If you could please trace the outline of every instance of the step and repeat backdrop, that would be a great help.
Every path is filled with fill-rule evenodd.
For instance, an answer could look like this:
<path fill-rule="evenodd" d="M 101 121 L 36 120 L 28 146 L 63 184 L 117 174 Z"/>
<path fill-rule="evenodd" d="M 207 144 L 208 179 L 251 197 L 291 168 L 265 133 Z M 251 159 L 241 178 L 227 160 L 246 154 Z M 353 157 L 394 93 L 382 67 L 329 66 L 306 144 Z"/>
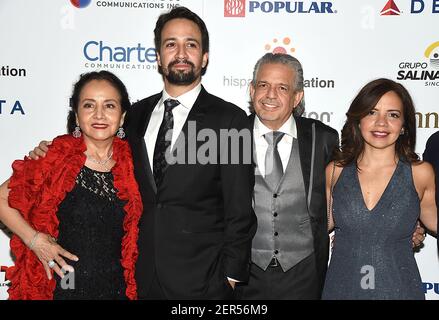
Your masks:
<path fill-rule="evenodd" d="M 401 82 L 412 93 L 417 109 L 418 141 L 416 151 L 422 155 L 427 140 L 439 127 L 439 0 L 338 0 L 316 1 L 211 0 L 40 0 L 0 0 L 0 180 L 4 182 L 11 174 L 11 164 L 15 159 L 22 158 L 42 140 L 48 140 L 65 132 L 68 103 L 73 84 L 81 73 L 99 69 L 107 69 L 118 75 L 126 84 L 133 102 L 160 91 L 163 83 L 157 69 L 153 37 L 154 22 L 160 14 L 176 6 L 186 6 L 200 15 L 206 23 L 211 37 L 210 62 L 203 83 L 208 91 L 234 103 L 247 111 L 249 96 L 248 88 L 255 62 L 266 52 L 284 52 L 294 55 L 303 63 L 305 79 L 306 117 L 318 119 L 340 131 L 350 102 L 364 84 L 378 77 L 387 77 Z M 428 236 L 422 249 L 415 254 L 421 273 L 427 299 L 439 299 L 439 264 L 435 239 Z M 8 231 L 0 230 L 0 266 L 12 265 Z M 7 299 L 7 282 L 0 271 L 0 299 Z"/>

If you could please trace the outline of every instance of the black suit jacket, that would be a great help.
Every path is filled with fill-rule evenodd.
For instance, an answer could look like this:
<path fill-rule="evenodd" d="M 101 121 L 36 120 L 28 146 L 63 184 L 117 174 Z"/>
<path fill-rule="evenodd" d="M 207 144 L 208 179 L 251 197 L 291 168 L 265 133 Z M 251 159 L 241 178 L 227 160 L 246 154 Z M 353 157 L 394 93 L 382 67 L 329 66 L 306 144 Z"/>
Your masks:
<path fill-rule="evenodd" d="M 185 162 L 169 165 L 164 175 L 162 184 L 156 188 L 148 158 L 144 137 L 152 111 L 161 97 L 160 93 L 135 103 L 127 116 L 126 127 L 127 137 L 132 149 L 135 173 L 143 200 L 144 210 L 139 226 L 139 254 L 136 270 L 136 275 L 139 297 L 145 296 L 149 290 L 155 271 L 165 296 L 170 299 L 213 299 L 230 298 L 232 291 L 227 282 L 227 277 L 246 282 L 248 276 L 251 247 L 251 242 L 256 230 L 256 217 L 252 208 L 252 195 L 254 183 L 253 164 L 220 164 L 220 158 L 224 157 L 226 151 L 232 156 L 239 152 L 242 160 L 242 145 L 238 150 L 220 149 L 220 129 L 249 129 L 249 123 L 245 112 L 236 106 L 210 94 L 203 87 L 189 115 L 176 144 L 188 149 L 188 135 L 191 130 L 187 123 L 196 124 L 196 133 L 203 129 L 208 129 L 218 138 L 209 140 L 218 151 L 211 156 L 218 159 L 217 164 L 188 164 L 188 153 Z M 198 150 L 205 142 L 199 140 L 196 144 Z"/>
<path fill-rule="evenodd" d="M 425 150 L 423 154 L 423 160 L 429 162 L 433 167 L 435 171 L 436 192 L 435 195 L 436 204 L 439 209 L 439 132 L 432 134 L 427 141 Z M 439 251 L 439 237 L 437 237 L 437 246 Z M 439 219 L 438 221 L 438 228 L 439 226 Z"/>
<path fill-rule="evenodd" d="M 294 117 L 297 128 L 297 136 L 299 147 L 299 153 L 305 189 L 313 236 L 316 267 L 317 272 L 316 277 L 321 292 L 322 291 L 328 262 L 329 250 L 329 240 L 327 228 L 328 224 L 327 215 L 325 168 L 331 159 L 334 148 L 338 146 L 338 134 L 336 130 L 326 125 L 319 121 L 302 117 Z M 255 116 L 254 114 L 249 116 L 251 125 L 253 127 Z"/>

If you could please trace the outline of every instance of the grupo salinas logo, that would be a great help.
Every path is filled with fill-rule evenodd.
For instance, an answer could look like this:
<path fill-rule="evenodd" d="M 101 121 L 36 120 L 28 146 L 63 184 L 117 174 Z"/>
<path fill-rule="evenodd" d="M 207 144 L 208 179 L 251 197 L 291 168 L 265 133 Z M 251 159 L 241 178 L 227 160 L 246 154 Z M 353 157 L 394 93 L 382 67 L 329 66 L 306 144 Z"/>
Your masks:
<path fill-rule="evenodd" d="M 88 6 L 91 2 L 91 0 L 70 0 L 71 4 L 77 8 L 84 8 Z"/>
<path fill-rule="evenodd" d="M 426 58 L 428 58 L 430 61 L 430 66 L 436 69 L 439 69 L 439 41 L 433 43 L 426 49 L 424 54 Z"/>
<path fill-rule="evenodd" d="M 130 69 L 134 70 L 138 69 L 145 70 L 157 70 L 156 60 L 157 61 L 155 48 L 143 46 L 140 42 L 133 46 L 113 46 L 102 41 L 90 40 L 85 43 L 83 47 L 83 54 L 86 61 L 84 65 L 87 68 L 99 69 L 103 68 L 108 69 Z"/>
<path fill-rule="evenodd" d="M 286 13 L 291 14 L 295 13 L 308 14 L 332 14 L 338 12 L 333 7 L 333 3 L 330 1 L 248 1 L 248 14 L 259 13 L 279 13 L 283 14 Z M 245 0 L 224 0 L 224 17 L 245 17 L 246 13 L 246 4 Z"/>
<path fill-rule="evenodd" d="M 418 81 L 424 81 L 424 86 L 439 87 L 439 41 L 437 41 L 427 46 L 424 53 L 424 57 L 428 59 L 428 63 L 427 61 L 399 62 L 399 69 L 397 73 L 397 80 Z"/>
<path fill-rule="evenodd" d="M 383 8 L 380 13 L 383 16 L 398 16 L 404 13 L 415 14 L 426 13 L 430 13 L 434 14 L 439 13 L 439 0 L 409 0 L 401 1 L 403 0 L 398 1 L 398 5 L 396 4 L 397 2 L 393 0 L 388 0 Z M 401 5 L 410 4 L 410 7 L 405 7 L 404 10 L 400 10 Z"/>

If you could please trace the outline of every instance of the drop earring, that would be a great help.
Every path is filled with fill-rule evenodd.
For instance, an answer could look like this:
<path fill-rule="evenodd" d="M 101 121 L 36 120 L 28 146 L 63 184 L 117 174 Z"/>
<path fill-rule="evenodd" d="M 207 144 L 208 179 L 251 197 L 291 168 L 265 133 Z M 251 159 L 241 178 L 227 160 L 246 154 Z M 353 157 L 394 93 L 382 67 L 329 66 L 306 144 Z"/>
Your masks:
<path fill-rule="evenodd" d="M 120 127 L 118 130 L 117 134 L 116 135 L 118 138 L 123 139 L 125 136 L 126 135 L 124 131 L 123 127 Z"/>
<path fill-rule="evenodd" d="M 81 133 L 80 127 L 77 125 L 75 128 L 75 129 L 72 134 L 74 138 L 80 138 L 82 134 Z"/>

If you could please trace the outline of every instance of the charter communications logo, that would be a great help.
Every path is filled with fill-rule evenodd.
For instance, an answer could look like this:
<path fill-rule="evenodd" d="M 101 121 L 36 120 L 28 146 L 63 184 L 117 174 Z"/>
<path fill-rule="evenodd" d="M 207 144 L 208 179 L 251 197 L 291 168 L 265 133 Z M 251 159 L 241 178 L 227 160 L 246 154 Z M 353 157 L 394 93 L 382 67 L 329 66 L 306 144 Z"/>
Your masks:
<path fill-rule="evenodd" d="M 388 0 L 385 5 L 380 14 L 383 16 L 398 16 L 405 12 L 412 14 L 417 14 L 421 13 L 428 12 L 435 14 L 435 13 L 439 13 L 439 0 L 398 0 L 399 7 L 394 0 Z M 400 10 L 401 5 L 405 5 L 409 3 L 411 8 L 406 8 L 406 10 Z"/>
<path fill-rule="evenodd" d="M 99 0 L 94 3 L 94 7 L 103 8 L 113 8 L 122 9 L 126 8 L 133 9 L 150 9 L 169 10 L 179 6 L 179 0 L 151 0 L 147 1 L 141 0 L 123 0 L 119 1 L 107 0 Z M 84 8 L 89 6 L 92 0 L 70 0 L 70 3 L 77 8 Z"/>
<path fill-rule="evenodd" d="M 91 0 L 70 0 L 71 4 L 76 7 L 79 8 L 84 8 L 88 6 L 91 2 Z"/>
<path fill-rule="evenodd" d="M 83 47 L 83 55 L 86 60 L 84 65 L 86 68 L 99 69 L 129 69 L 134 70 L 138 69 L 147 70 L 157 70 L 156 60 L 156 50 L 152 47 L 147 47 L 139 43 L 133 46 L 113 46 L 102 41 L 90 40 L 85 43 Z"/>
<path fill-rule="evenodd" d="M 250 1 L 248 3 L 248 14 L 259 13 L 270 13 L 291 14 L 295 13 L 308 14 L 332 14 L 338 12 L 333 7 L 332 1 Z M 246 0 L 224 0 L 224 17 L 245 17 L 247 11 L 246 8 Z"/>

